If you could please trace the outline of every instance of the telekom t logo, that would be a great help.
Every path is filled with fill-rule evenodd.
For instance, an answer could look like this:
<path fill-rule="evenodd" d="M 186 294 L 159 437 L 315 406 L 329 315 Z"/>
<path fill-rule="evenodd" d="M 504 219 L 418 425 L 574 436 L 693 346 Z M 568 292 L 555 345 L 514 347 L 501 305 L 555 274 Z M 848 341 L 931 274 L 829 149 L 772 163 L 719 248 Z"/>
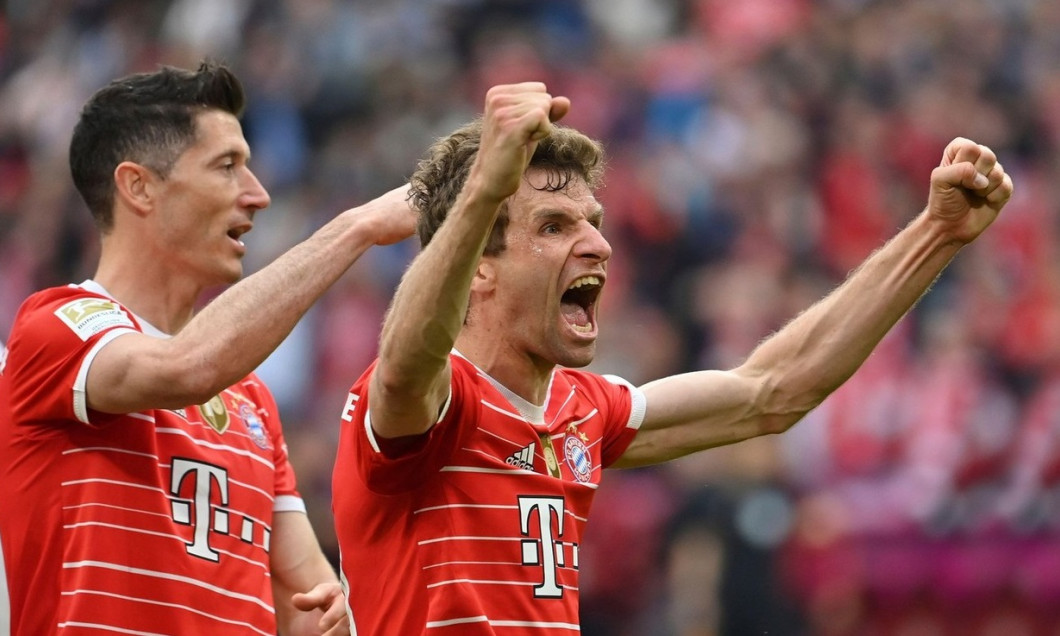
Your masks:
<path fill-rule="evenodd" d="M 526 496 L 518 496 L 522 536 L 532 537 L 531 530 L 533 520 L 536 516 L 536 524 L 540 539 L 531 538 L 522 540 L 522 565 L 541 565 L 543 572 L 543 580 L 541 584 L 534 587 L 534 597 L 539 598 L 562 598 L 563 588 L 557 583 L 557 569 L 565 566 L 564 546 L 570 547 L 572 552 L 572 566 L 577 568 L 578 550 L 577 544 L 566 544 L 558 539 L 564 534 L 564 502 L 562 497 Z"/>
<path fill-rule="evenodd" d="M 178 523 L 193 526 L 193 540 L 187 544 L 187 553 L 215 562 L 219 561 L 219 553 L 211 548 L 208 541 L 210 529 L 223 533 L 228 533 L 228 516 L 226 511 L 221 509 L 211 512 L 211 492 L 216 482 L 221 505 L 228 505 L 228 489 L 227 472 L 218 466 L 175 457 L 172 462 L 170 492 L 175 497 L 180 497 L 183 483 L 189 479 L 193 486 L 193 495 L 190 501 L 186 498 L 175 498 L 171 500 L 173 518 Z"/>

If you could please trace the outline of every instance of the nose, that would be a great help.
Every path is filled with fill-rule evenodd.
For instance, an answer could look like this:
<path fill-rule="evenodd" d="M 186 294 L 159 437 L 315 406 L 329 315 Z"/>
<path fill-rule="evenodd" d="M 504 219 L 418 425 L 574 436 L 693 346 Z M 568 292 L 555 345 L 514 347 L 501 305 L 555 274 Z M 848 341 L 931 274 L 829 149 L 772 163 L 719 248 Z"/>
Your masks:
<path fill-rule="evenodd" d="M 241 189 L 240 202 L 243 207 L 250 208 L 255 211 L 266 208 L 271 202 L 271 198 L 265 188 L 254 174 L 249 168 L 245 168 L 241 180 Z"/>
<path fill-rule="evenodd" d="M 589 259 L 599 263 L 604 263 L 610 258 L 612 249 L 609 243 L 604 237 L 599 228 L 590 223 L 586 222 L 585 225 L 586 230 L 576 246 L 576 255 L 581 258 Z"/>

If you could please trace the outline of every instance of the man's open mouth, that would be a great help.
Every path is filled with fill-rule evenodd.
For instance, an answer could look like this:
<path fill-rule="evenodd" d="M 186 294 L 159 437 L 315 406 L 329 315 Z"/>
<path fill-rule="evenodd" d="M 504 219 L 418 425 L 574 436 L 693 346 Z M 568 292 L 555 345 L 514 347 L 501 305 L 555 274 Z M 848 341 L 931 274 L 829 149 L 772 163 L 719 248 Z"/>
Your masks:
<path fill-rule="evenodd" d="M 577 278 L 568 288 L 561 298 L 561 312 L 566 321 L 577 333 L 592 333 L 594 329 L 595 306 L 602 288 L 602 283 L 600 277 L 593 275 Z"/>

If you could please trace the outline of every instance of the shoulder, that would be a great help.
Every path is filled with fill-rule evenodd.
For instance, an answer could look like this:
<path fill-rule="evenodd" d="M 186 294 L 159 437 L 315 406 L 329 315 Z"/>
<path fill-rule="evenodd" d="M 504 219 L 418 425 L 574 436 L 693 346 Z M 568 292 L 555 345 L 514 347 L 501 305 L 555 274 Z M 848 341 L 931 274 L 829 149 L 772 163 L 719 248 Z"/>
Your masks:
<path fill-rule="evenodd" d="M 6 345 L 8 350 L 7 367 L 25 368 L 31 366 L 50 369 L 59 360 L 74 360 L 100 344 L 108 332 L 117 333 L 141 330 L 136 320 L 130 312 L 113 300 L 74 285 L 41 290 L 28 297 L 21 305 L 14 320 Z"/>
<path fill-rule="evenodd" d="M 640 389 L 622 377 L 610 374 L 600 374 L 583 370 L 567 369 L 558 369 L 554 376 L 550 399 L 563 399 L 563 395 L 577 396 L 578 401 L 589 404 L 622 421 L 627 426 L 638 429 L 646 412 L 646 398 Z"/>
<path fill-rule="evenodd" d="M 629 392 L 637 390 L 632 384 L 620 376 L 609 374 L 602 374 L 578 369 L 558 368 L 553 376 L 553 390 L 562 390 L 567 387 L 578 389 L 585 391 L 612 393 L 616 391 L 621 392 Z"/>
<path fill-rule="evenodd" d="M 29 324 L 36 326 L 60 327 L 65 325 L 69 330 L 84 340 L 109 328 L 119 326 L 138 328 L 132 314 L 117 301 L 75 285 L 44 289 L 31 295 L 22 303 L 15 320 L 15 328 Z M 41 321 L 45 315 L 54 316 L 54 320 Z"/>

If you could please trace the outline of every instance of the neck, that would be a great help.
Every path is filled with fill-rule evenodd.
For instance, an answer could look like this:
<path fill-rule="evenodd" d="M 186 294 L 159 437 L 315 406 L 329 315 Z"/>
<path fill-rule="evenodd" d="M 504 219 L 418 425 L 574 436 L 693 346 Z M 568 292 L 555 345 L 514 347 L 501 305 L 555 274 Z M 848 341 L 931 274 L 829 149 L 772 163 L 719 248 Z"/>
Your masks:
<path fill-rule="evenodd" d="M 196 303 L 203 290 L 200 286 L 172 271 L 163 260 L 145 257 L 142 250 L 122 249 L 107 237 L 102 241 L 100 261 L 93 279 L 102 286 L 117 300 L 138 316 L 167 334 L 174 334 L 184 327 L 194 314 Z"/>
<path fill-rule="evenodd" d="M 509 390 L 533 405 L 544 405 L 555 364 L 538 359 L 527 353 L 515 350 L 505 341 L 492 339 L 478 334 L 469 333 L 469 329 L 466 325 L 458 337 L 454 347 L 471 362 Z"/>

